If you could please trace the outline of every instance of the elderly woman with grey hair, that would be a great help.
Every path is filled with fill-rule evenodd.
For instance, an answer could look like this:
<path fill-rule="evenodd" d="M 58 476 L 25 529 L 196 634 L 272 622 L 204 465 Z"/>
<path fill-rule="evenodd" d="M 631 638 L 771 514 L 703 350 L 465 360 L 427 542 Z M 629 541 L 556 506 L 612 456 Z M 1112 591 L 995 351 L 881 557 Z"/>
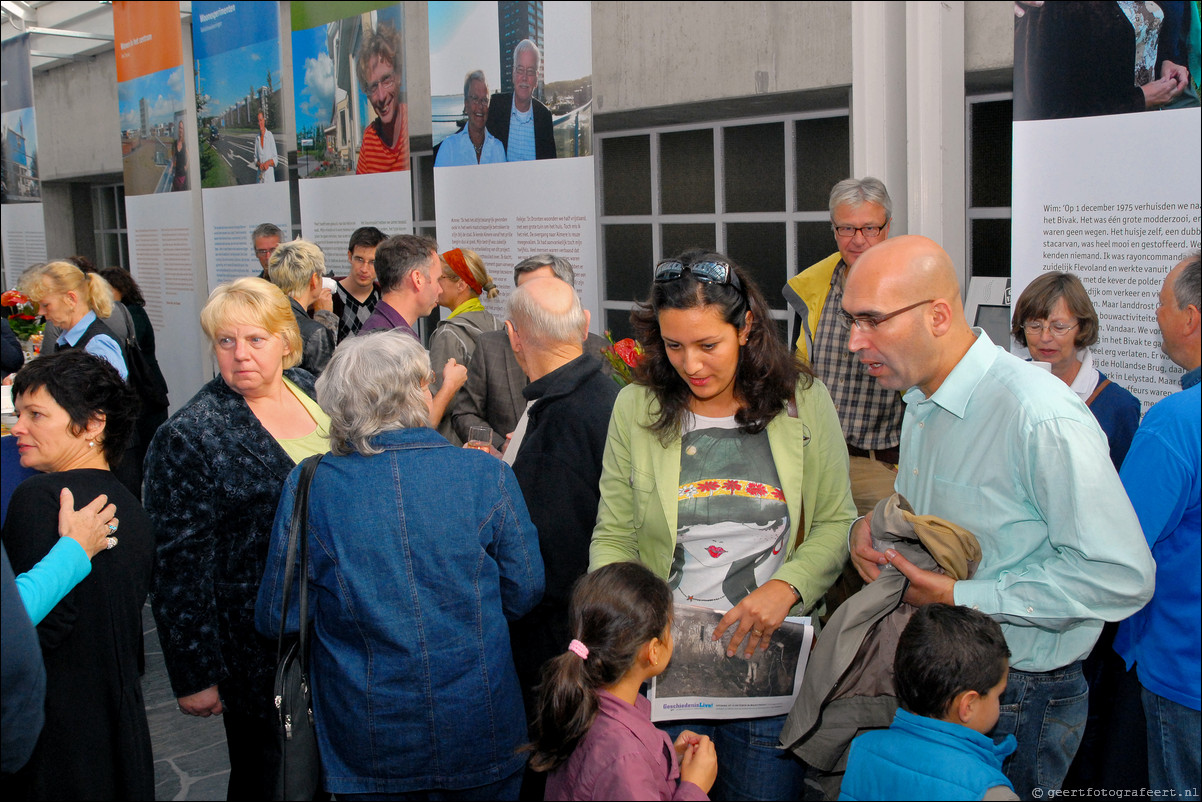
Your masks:
<path fill-rule="evenodd" d="M 281 289 L 288 297 L 302 339 L 302 358 L 298 366 L 316 376 L 321 374 L 333 353 L 336 339 L 330 329 L 310 317 L 307 310 L 323 297 L 323 278 L 325 271 L 324 256 L 320 248 L 314 243 L 298 239 L 287 243 L 280 244 L 271 255 L 267 268 L 270 281 Z"/>
<path fill-rule="evenodd" d="M 310 606 L 315 634 L 311 667 L 315 719 L 326 791 L 343 798 L 377 798 L 442 791 L 450 798 L 516 799 L 524 765 L 525 716 L 509 642 L 508 623 L 530 611 L 543 595 L 544 577 L 537 536 L 512 470 L 501 461 L 477 451 L 455 448 L 429 427 L 432 375 L 427 354 L 413 338 L 395 329 L 344 340 L 317 384 L 318 400 L 331 416 L 331 454 L 322 460 L 312 480 L 308 514 Z M 288 536 L 299 471 L 291 472 L 280 500 L 255 612 L 259 632 L 274 638 L 279 633 Z M 297 591 L 293 588 L 286 631 L 297 631 Z M 465 723 L 471 721 L 471 748 L 465 748 Z"/>
<path fill-rule="evenodd" d="M 506 153 L 503 144 L 486 129 L 490 95 L 483 70 L 475 70 L 468 73 L 464 82 L 464 114 L 467 122 L 456 132 L 444 139 L 438 146 L 434 166 L 438 167 L 498 163 L 506 162 Z"/>

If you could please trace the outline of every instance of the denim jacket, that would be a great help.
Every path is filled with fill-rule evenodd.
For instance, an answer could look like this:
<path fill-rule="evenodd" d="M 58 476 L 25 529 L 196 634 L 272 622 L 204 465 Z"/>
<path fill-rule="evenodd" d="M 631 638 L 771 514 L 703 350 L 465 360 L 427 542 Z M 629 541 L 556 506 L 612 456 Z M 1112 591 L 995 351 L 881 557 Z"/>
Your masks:
<path fill-rule="evenodd" d="M 471 788 L 507 778 L 522 767 L 525 758 L 514 751 L 525 741 L 526 723 L 506 625 L 532 609 L 543 595 L 544 574 L 537 536 L 512 470 L 500 460 L 478 451 L 455 448 L 434 431 L 424 428 L 395 430 L 378 435 L 373 442 L 385 451 L 376 455 L 326 456 L 314 475 L 309 508 L 310 605 L 315 635 L 311 652 L 314 708 L 326 790 L 336 794 L 401 792 Z M 274 523 L 267 567 L 256 606 L 256 626 L 272 638 L 278 631 L 288 532 L 299 468 L 287 479 Z M 298 630 L 295 586 L 290 599 L 288 631 Z"/>

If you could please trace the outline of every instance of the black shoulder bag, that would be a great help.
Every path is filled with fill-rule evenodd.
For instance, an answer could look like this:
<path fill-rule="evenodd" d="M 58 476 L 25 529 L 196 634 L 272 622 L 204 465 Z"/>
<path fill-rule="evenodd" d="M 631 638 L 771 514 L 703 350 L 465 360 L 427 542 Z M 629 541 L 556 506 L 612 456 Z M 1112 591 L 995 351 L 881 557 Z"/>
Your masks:
<path fill-rule="evenodd" d="M 307 524 L 309 492 L 312 478 L 323 455 L 314 455 L 303 460 L 291 519 L 282 597 L 282 609 L 277 652 L 277 668 L 274 683 L 274 704 L 277 714 L 280 760 L 273 800 L 313 800 L 321 790 L 321 766 L 314 722 L 308 664 L 308 642 L 310 626 L 308 619 L 308 540 Z M 288 614 L 293 575 L 299 542 L 299 636 L 285 649 L 284 629 Z"/>

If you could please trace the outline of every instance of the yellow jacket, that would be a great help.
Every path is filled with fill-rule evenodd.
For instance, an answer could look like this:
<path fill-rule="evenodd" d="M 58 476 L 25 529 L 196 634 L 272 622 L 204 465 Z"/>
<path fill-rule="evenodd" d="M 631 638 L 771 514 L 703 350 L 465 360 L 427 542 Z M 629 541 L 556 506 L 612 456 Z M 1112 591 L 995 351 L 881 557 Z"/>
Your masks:
<path fill-rule="evenodd" d="M 837 252 L 802 271 L 787 282 L 782 292 L 788 304 L 800 316 L 801 322 L 797 344 L 797 350 L 799 357 L 808 361 L 819 319 L 830 288 L 830 283 L 834 272 L 841 259 L 841 254 Z"/>

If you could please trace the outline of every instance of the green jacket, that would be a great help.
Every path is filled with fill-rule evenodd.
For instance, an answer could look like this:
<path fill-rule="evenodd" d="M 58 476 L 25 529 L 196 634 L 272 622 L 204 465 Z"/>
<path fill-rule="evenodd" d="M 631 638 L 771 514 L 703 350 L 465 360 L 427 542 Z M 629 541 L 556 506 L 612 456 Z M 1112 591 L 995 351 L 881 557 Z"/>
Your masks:
<path fill-rule="evenodd" d="M 841 253 L 837 252 L 802 271 L 787 282 L 782 292 L 788 304 L 800 317 L 801 323 L 797 341 L 797 353 L 803 359 L 810 362 L 810 353 L 818 325 L 819 319 L 828 295 L 833 274 L 842 257 Z"/>
<path fill-rule="evenodd" d="M 825 386 L 816 379 L 808 389 L 796 389 L 796 418 L 784 409 L 767 426 L 768 438 L 794 530 L 805 537 L 790 537 L 786 559 L 773 578 L 791 583 L 801 592 L 800 614 L 812 609 L 839 575 L 848 556 L 846 534 L 857 513 L 850 490 L 847 450 L 835 410 Z M 676 543 L 681 442 L 678 437 L 665 448 L 649 429 L 654 396 L 648 388 L 632 385 L 623 389 L 617 398 L 610 421 L 600 483 L 601 496 L 590 548 L 590 570 L 617 561 L 639 561 L 663 578 L 668 578 Z"/>

